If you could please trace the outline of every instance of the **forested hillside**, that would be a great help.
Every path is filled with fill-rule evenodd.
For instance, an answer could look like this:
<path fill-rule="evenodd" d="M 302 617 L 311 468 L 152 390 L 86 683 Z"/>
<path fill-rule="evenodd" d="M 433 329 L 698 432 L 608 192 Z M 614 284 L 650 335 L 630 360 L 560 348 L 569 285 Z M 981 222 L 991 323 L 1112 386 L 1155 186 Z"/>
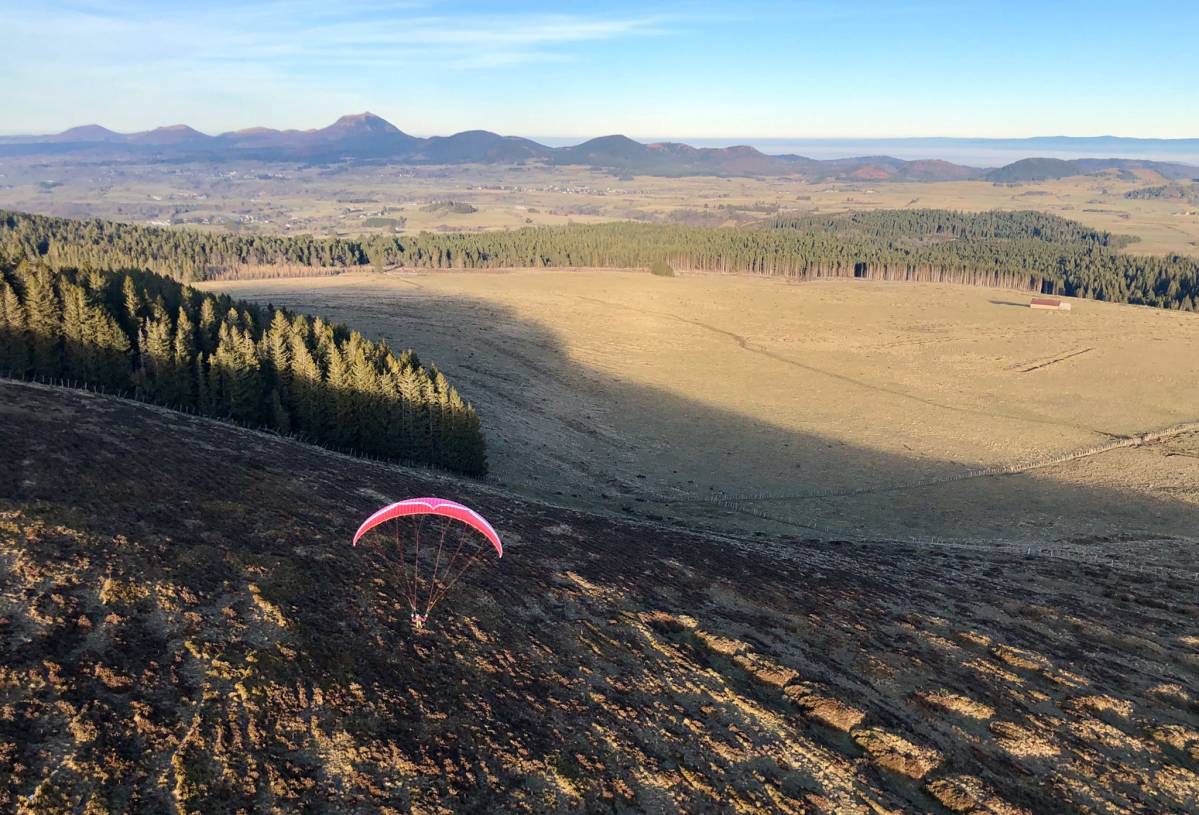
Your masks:
<path fill-rule="evenodd" d="M 36 259 L 53 267 L 80 265 L 109 269 L 146 268 L 184 280 L 237 276 L 243 267 L 295 263 L 335 271 L 348 267 L 396 265 L 419 268 L 570 267 L 648 267 L 660 259 L 680 269 L 787 276 L 799 279 L 830 277 L 958 282 L 1189 310 L 1199 309 L 1199 260 L 1185 256 L 1139 256 L 1115 251 L 1129 240 L 1038 212 L 957 213 L 940 210 L 897 210 L 771 222 L 763 228 L 716 228 L 622 222 L 558 227 L 532 227 L 512 231 L 377 237 L 367 241 L 225 235 L 8 213 L 0 214 L 0 256 Z"/>
<path fill-rule="evenodd" d="M 108 270 L 146 269 L 187 283 L 218 276 L 222 270 L 241 265 L 271 265 L 284 264 L 337 269 L 369 263 L 369 258 L 362 242 L 309 237 L 255 236 L 198 232 L 139 226 L 104 220 L 76 220 L 0 211 L 0 257 L 36 259 L 54 268 L 72 267 Z"/>
<path fill-rule="evenodd" d="M 1124 195 L 1125 199 L 1140 200 L 1176 200 L 1194 203 L 1199 202 L 1199 183 L 1192 182 L 1190 183 L 1175 183 L 1151 186 L 1131 190 Z"/>
<path fill-rule="evenodd" d="M 64 379 L 156 403 L 300 435 L 324 446 L 392 459 L 422 463 L 476 475 L 486 472 L 484 443 L 476 413 L 436 368 L 424 368 L 413 352 L 393 353 L 389 348 L 324 320 L 202 293 L 151 272 L 84 271 L 25 263 L 0 265 L 0 374 L 21 378 Z"/>
<path fill-rule="evenodd" d="M 1035 211 L 1003 211 L 965 212 L 923 208 L 917 209 L 861 211 L 832 215 L 817 215 L 802 217 L 777 217 L 769 224 L 774 228 L 824 232 L 897 240 L 908 239 L 915 240 L 931 238 L 966 240 L 1011 239 L 1035 239 L 1053 243 L 1083 243 L 1120 248 L 1136 241 L 1132 236 L 1113 235 L 1052 214 Z"/>

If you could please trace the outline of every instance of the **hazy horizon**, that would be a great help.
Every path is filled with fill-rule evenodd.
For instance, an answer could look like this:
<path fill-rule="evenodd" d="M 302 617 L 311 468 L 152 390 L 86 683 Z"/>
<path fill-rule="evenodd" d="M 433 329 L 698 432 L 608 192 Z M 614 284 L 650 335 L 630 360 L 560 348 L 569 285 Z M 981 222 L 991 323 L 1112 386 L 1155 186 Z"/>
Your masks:
<path fill-rule="evenodd" d="M 981 168 L 998 167 L 1025 158 L 1116 158 L 1179 162 L 1199 165 L 1199 137 L 1168 139 L 1104 135 L 1098 136 L 1039 135 L 1023 137 L 957 137 L 935 136 L 909 137 L 709 137 L 620 134 L 644 143 L 679 142 L 698 147 L 750 146 L 770 155 L 793 154 L 823 160 L 883 155 L 905 160 L 937 159 Z M 577 136 L 553 136 L 504 133 L 500 135 L 528 138 L 551 147 L 572 146 L 613 132 Z M 453 135 L 405 128 L 403 124 L 381 117 L 413 136 L 424 137 Z M 54 135 L 56 133 L 0 132 L 1 137 L 33 138 Z M 251 127 L 272 127 L 267 122 L 247 123 L 232 130 L 215 132 L 196 129 L 213 136 Z M 312 130 L 329 125 L 331 121 L 294 130 Z M 191 122 L 158 123 L 149 129 Z M 468 129 L 492 130 L 484 122 Z M 103 122 L 85 122 L 70 127 L 96 124 L 106 126 Z"/>
<path fill-rule="evenodd" d="M 1118 158 L 1168 161 L 1199 165 L 1199 138 L 1166 140 L 1131 137 L 1089 136 L 1036 136 L 1017 138 L 976 137 L 818 138 L 724 138 L 648 137 L 630 136 L 641 142 L 676 141 L 699 147 L 723 147 L 747 145 L 771 155 L 794 154 L 821 160 L 854 158 L 873 155 L 883 155 L 905 160 L 937 159 L 980 168 L 997 167 L 1025 158 Z M 1154 143 L 1152 147 L 1110 146 L 1098 149 L 1080 143 L 1075 150 L 1027 145 L 1028 141 L 1048 141 L 1062 139 L 1085 139 L 1089 141 L 1109 138 Z M 575 144 L 582 140 L 565 137 L 530 137 L 551 147 Z M 1169 141 L 1182 143 L 1172 150 Z"/>

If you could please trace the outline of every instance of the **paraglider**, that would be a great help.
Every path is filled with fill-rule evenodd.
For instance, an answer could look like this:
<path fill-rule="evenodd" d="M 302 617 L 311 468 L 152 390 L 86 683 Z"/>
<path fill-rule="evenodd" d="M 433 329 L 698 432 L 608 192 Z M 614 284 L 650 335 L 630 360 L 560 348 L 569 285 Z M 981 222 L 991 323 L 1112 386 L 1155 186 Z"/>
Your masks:
<path fill-rule="evenodd" d="M 376 557 L 380 568 L 388 572 L 408 605 L 413 630 L 423 629 L 433 608 L 446 597 L 452 587 L 472 566 L 494 553 L 497 558 L 503 558 L 503 546 L 498 533 L 482 515 L 459 503 L 442 498 L 426 497 L 406 499 L 383 507 L 364 520 L 353 537 L 352 545 L 358 547 L 360 543 Z"/>

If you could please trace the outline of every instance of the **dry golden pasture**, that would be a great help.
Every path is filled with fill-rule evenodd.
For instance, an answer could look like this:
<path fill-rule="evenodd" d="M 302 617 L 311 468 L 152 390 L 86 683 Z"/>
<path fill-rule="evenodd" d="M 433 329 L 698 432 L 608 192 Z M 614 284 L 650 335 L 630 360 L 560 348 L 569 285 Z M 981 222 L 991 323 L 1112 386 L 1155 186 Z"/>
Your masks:
<path fill-rule="evenodd" d="M 1031 311 L 1025 295 L 990 289 L 919 284 L 837 281 L 793 285 L 776 280 L 694 275 L 662 280 L 639 271 L 512 271 L 492 273 L 433 272 L 207 284 L 238 297 L 319 313 L 398 347 L 415 347 L 426 362 L 436 362 L 479 409 L 489 439 L 493 481 L 534 496 L 588 508 L 820 535 L 1079 544 L 1104 536 L 1140 540 L 1193 535 L 1199 526 L 1199 433 L 1194 431 L 1018 473 L 965 478 L 980 469 L 1027 467 L 1199 419 L 1199 318 L 1189 314 L 1078 300 L 1070 313 Z"/>

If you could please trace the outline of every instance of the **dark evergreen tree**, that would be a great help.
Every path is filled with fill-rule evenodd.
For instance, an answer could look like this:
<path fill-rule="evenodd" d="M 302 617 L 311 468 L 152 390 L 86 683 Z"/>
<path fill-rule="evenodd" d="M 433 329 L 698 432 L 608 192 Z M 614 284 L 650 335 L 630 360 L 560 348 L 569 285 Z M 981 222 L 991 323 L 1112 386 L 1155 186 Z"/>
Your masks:
<path fill-rule="evenodd" d="M 139 329 L 142 323 L 142 316 L 143 302 L 130 275 L 125 275 L 122 284 L 122 296 L 124 307 L 122 322 L 131 332 Z"/>
<path fill-rule="evenodd" d="M 17 276 L 24 290 L 23 302 L 26 328 L 29 342 L 31 364 L 35 372 L 44 377 L 57 377 L 62 375 L 62 361 L 60 353 L 62 325 L 62 308 L 49 270 L 43 267 L 35 268 L 25 266 L 17 268 Z"/>
<path fill-rule="evenodd" d="M 324 433 L 323 409 L 324 405 L 322 400 L 323 386 L 321 369 L 301 334 L 295 331 L 294 324 L 290 340 L 291 375 L 290 382 L 290 403 L 292 407 L 293 428 L 312 438 L 320 438 Z"/>
<path fill-rule="evenodd" d="M 29 354 L 25 310 L 15 290 L 0 273 L 0 375 L 23 377 L 28 372 Z"/>
<path fill-rule="evenodd" d="M 185 307 L 180 306 L 175 320 L 171 374 L 171 395 L 173 403 L 183 405 L 193 405 L 195 401 L 193 392 L 194 380 L 193 360 L 197 353 L 197 347 L 195 327 Z"/>
<path fill-rule="evenodd" d="M 197 331 L 198 346 L 203 353 L 210 354 L 214 352 L 218 341 L 219 322 L 218 322 L 215 302 L 214 298 L 203 298 L 200 307 L 200 316 Z"/>
<path fill-rule="evenodd" d="M 173 332 L 170 320 L 163 317 L 144 318 L 139 335 L 139 355 L 136 382 L 140 395 L 147 400 L 167 404 L 172 404 L 175 377 Z"/>
<path fill-rule="evenodd" d="M 148 273 L 117 273 L 26 265 L 0 267 L 0 375 L 66 378 L 167 405 L 183 407 L 253 425 L 265 423 L 282 432 L 300 431 L 310 440 L 340 448 L 483 474 L 461 451 L 464 444 L 483 448 L 477 419 L 440 372 L 423 370 L 412 352 L 397 354 L 357 333 L 319 320 L 191 291 L 170 280 Z M 131 314 L 140 315 L 137 326 L 127 324 Z"/>

